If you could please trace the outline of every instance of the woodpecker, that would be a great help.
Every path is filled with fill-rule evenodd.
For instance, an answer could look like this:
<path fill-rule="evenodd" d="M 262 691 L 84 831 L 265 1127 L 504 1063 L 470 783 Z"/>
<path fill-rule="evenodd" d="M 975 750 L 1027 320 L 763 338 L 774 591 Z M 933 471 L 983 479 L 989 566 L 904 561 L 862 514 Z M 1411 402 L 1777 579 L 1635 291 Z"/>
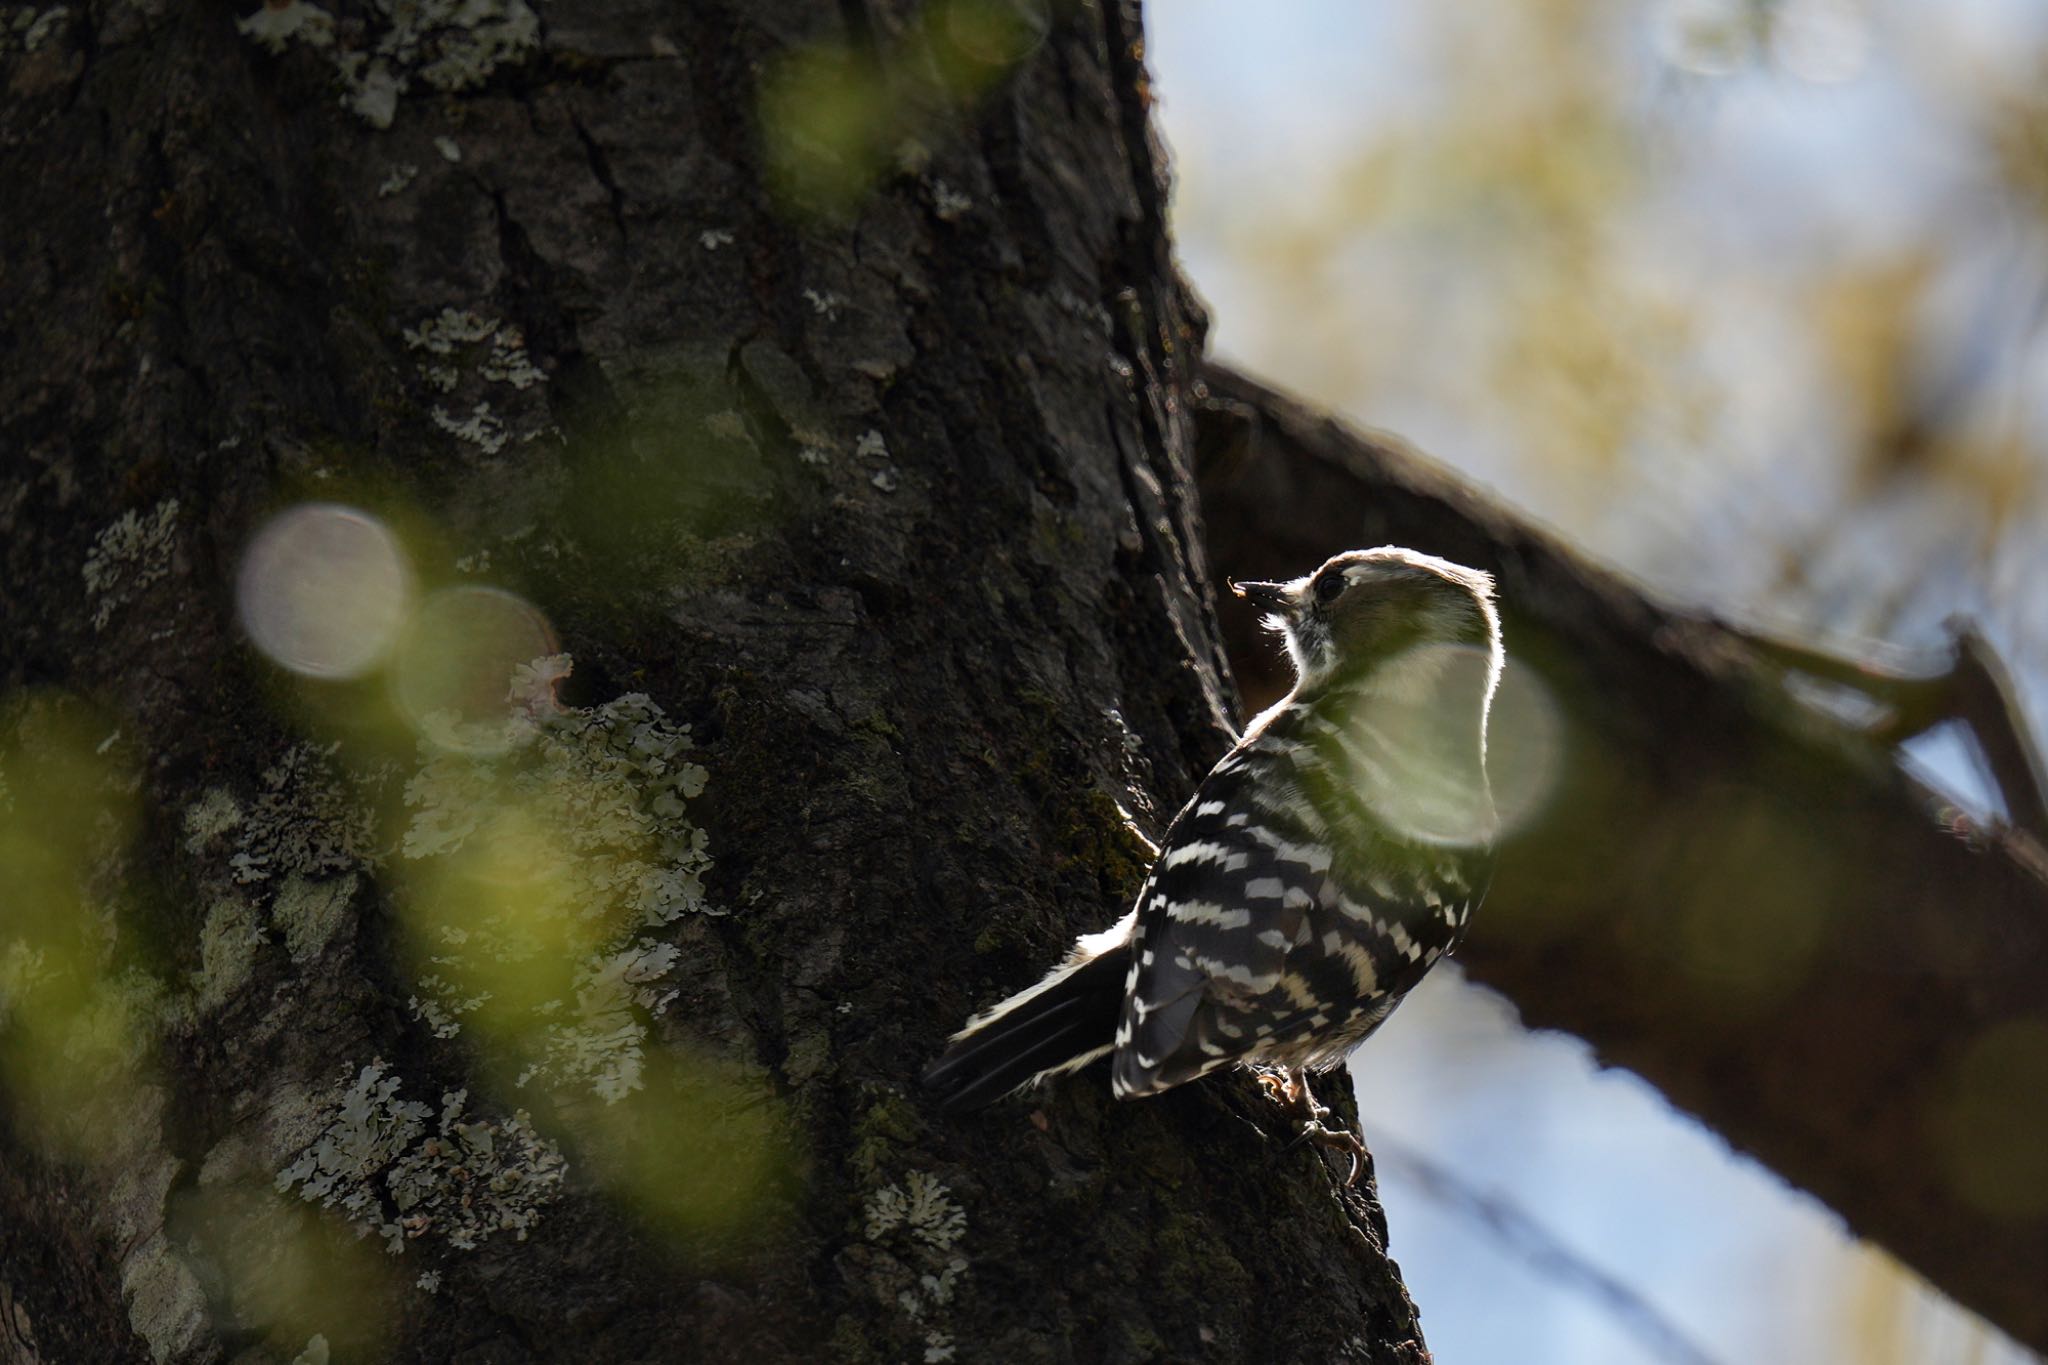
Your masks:
<path fill-rule="evenodd" d="M 1336 555 L 1313 573 L 1288 582 L 1233 583 L 1283 638 L 1297 676 L 1291 692 L 1255 719 L 1173 819 L 1132 910 L 1113 928 L 1085 937 L 1042 981 L 972 1018 L 923 1078 L 947 1111 L 965 1110 L 1108 1056 L 1112 1093 L 1122 1100 L 1152 1095 L 1233 1064 L 1250 1064 L 1317 1137 L 1323 1109 L 1308 1095 L 1306 1072 L 1334 1068 L 1383 1021 L 1437 960 L 1458 946 L 1489 879 L 1497 824 L 1485 767 L 1488 716 L 1504 659 L 1490 575 L 1407 549 L 1386 547 Z"/>

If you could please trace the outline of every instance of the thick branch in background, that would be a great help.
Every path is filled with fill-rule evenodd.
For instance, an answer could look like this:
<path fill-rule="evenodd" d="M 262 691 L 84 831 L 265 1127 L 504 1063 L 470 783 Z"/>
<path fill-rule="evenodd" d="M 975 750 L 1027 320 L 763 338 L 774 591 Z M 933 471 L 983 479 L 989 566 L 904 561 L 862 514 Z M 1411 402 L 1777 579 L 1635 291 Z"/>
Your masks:
<path fill-rule="evenodd" d="M 1241 1079 L 1115 1106 L 1099 1073 L 959 1123 L 935 1121 L 914 1086 L 946 1032 L 1122 912 L 1144 868 L 1119 806 L 1155 829 L 1229 742 L 1229 690 L 1193 513 L 1190 363 L 1201 327 L 1171 268 L 1133 5 L 1062 3 L 1041 32 L 1025 6 L 969 3 L 390 5 L 62 5 L 0 31 L 0 730 L 0 854 L 10 860 L 0 948 L 0 1355 L 19 1360 L 285 1361 L 319 1343 L 343 1360 L 1425 1360 L 1369 1186 L 1341 1191 L 1342 1162 L 1294 1146 Z M 269 539 L 238 600 L 265 660 L 235 626 L 237 568 L 273 512 L 341 500 Z"/>
<path fill-rule="evenodd" d="M 2016 815 L 2040 810 L 2033 755 L 1981 650 L 1966 643 L 1956 668 L 1940 679 L 1909 680 L 1753 639 L 1706 616 L 1668 609 L 1412 452 L 1344 427 L 1241 375 L 1212 366 L 1200 412 L 1202 500 L 1212 562 L 1219 575 L 1267 579 L 1301 573 L 1335 550 L 1393 541 L 1490 569 L 1498 575 L 1509 653 L 1525 684 L 1507 686 L 1495 721 L 1494 768 L 1509 801 L 1540 797 L 1505 845 L 1498 874 L 1461 959 L 1473 977 L 1507 995 L 1530 1026 L 1570 1030 L 1838 1213 L 1943 1289 L 2033 1347 L 2048 1346 L 2048 1043 L 2048 892 L 2039 845 L 2023 832 L 1973 827 L 1900 770 L 1891 740 L 1949 713 L 1978 729 Z M 1225 603 L 1224 632 L 1248 700 L 1285 683 L 1250 612 Z M 1894 713 L 1865 726 L 1794 692 L 1842 686 Z"/>

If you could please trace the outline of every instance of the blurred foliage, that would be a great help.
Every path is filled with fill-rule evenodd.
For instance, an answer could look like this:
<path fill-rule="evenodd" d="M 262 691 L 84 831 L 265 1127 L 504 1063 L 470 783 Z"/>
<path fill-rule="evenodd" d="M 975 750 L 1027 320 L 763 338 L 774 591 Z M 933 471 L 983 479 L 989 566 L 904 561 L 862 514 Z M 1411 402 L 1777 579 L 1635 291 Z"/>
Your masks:
<path fill-rule="evenodd" d="M 704 546 L 745 539 L 784 514 L 785 491 L 777 479 L 796 463 L 795 449 L 812 397 L 793 359 L 759 341 L 732 357 L 691 352 L 639 357 L 643 370 L 629 386 L 631 419 L 576 433 L 567 458 L 577 474 L 559 511 L 559 523 L 602 582 L 601 606 L 635 608 L 641 604 L 628 585 L 669 586 L 704 556 Z M 774 414 L 761 413 L 748 400 L 748 384 L 772 383 Z M 765 382 L 756 368 L 772 371 Z"/>
<path fill-rule="evenodd" d="M 0 703 L 0 1071 L 16 1117 L 36 1136 L 70 1154 L 91 1157 L 120 1147 L 136 1092 L 146 1077 L 154 1036 L 150 1010 L 155 990 L 148 977 L 116 961 L 113 910 L 121 885 L 122 860 L 137 828 L 133 778 L 118 756 L 117 727 L 71 697 L 33 692 Z"/>
<path fill-rule="evenodd" d="M 356 1080 L 322 1102 L 295 1157 L 275 1172 L 244 1150 L 233 1171 L 210 1172 L 174 1211 L 176 1253 L 234 1328 L 293 1351 L 316 1336 L 341 1353 L 376 1353 L 395 1280 L 350 1235 L 381 1231 L 394 1254 L 421 1237 L 460 1250 L 502 1231 L 523 1239 L 577 1170 L 698 1263 L 730 1262 L 781 1228 L 795 1168 L 786 1113 L 765 1078 L 685 1042 L 699 1027 L 676 1005 L 687 918 L 722 914 L 703 894 L 709 840 L 688 809 L 708 783 L 689 732 L 641 692 L 575 708 L 556 695 L 572 666 L 541 609 L 490 581 L 489 552 L 462 553 L 422 518 L 320 501 L 281 507 L 252 540 L 235 589 L 250 645 L 278 666 L 268 683 L 287 726 L 306 732 L 254 783 L 219 779 L 179 815 L 187 853 L 209 857 L 234 886 L 205 915 L 197 951 L 151 937 L 201 918 L 159 903 L 149 916 L 123 915 L 138 896 L 159 896 L 179 878 L 133 862 L 145 838 L 140 779 L 119 723 L 70 696 L 31 692 L 0 699 L 0 1094 L 16 1131 L 60 1156 L 132 1166 L 160 1142 L 159 1036 L 188 1030 L 247 990 L 265 941 L 309 962 L 328 942 L 294 919 L 329 881 L 345 899 L 364 876 L 377 881 L 399 923 L 398 984 L 425 1039 L 455 1040 L 448 1059 L 485 1093 L 442 1087 L 367 1057 L 336 1058 Z M 142 959 L 157 949 L 198 959 L 194 972 L 166 975 Z"/>
<path fill-rule="evenodd" d="M 704 1054 L 670 1048 L 650 1058 L 648 1085 L 616 1106 L 578 1111 L 569 1120 L 596 1175 L 631 1214 L 653 1228 L 673 1248 L 697 1263 L 737 1260 L 779 1233 L 795 1205 L 797 1171 L 786 1114 L 762 1077 Z"/>
<path fill-rule="evenodd" d="M 2030 697 L 2048 697 L 2048 618 L 2022 586 L 2048 569 L 2048 339 L 2041 327 L 2048 286 L 2048 10 L 2032 3 L 1923 5 L 1904 0 L 1481 0 L 1320 10 L 1312 23 L 1331 48 L 1355 39 L 1352 66 L 1322 52 L 1293 57 L 1306 71 L 1206 75 L 1302 92 L 1269 108 L 1185 109 L 1198 86 L 1161 75 L 1181 177 L 1175 225 L 1200 284 L 1215 300 L 1221 350 L 1319 401 L 1397 430 L 1502 489 L 1585 544 L 1687 599 L 1831 630 L 1931 638 L 1957 609 L 1988 616 L 2000 646 L 2026 662 Z"/>
<path fill-rule="evenodd" d="M 195 1188 L 175 1196 L 165 1224 L 169 1233 L 184 1247 L 226 1331 L 259 1337 L 287 1360 L 316 1334 L 325 1336 L 343 1359 L 375 1359 L 381 1355 L 389 1325 L 385 1311 L 396 1276 L 375 1244 L 266 1187 L 203 1181 Z"/>
<path fill-rule="evenodd" d="M 678 994 L 674 932 L 687 915 L 715 915 L 699 880 L 709 863 L 705 834 L 688 819 L 688 801 L 704 791 L 708 773 L 690 759 L 690 732 L 639 693 L 576 709 L 556 695 L 572 668 L 545 613 L 513 591 L 475 580 L 426 588 L 411 605 L 380 677 L 357 689 L 303 680 L 321 733 L 350 740 L 359 760 L 390 761 L 400 735 L 415 751 L 400 810 L 387 810 L 387 822 L 404 826 L 381 879 L 394 904 L 415 1016 L 443 1040 L 462 1039 L 464 1059 L 498 1102 L 541 1110 L 543 1128 L 571 1140 L 571 1163 L 698 1264 L 737 1257 L 780 1226 L 781 1189 L 794 1171 L 785 1113 L 764 1080 L 654 1030 Z M 480 576 L 487 556 L 460 559 Z"/>
<path fill-rule="evenodd" d="M 787 209 L 829 217 L 844 215 L 891 169 L 917 174 L 931 151 L 926 146 L 960 110 L 980 99 L 1041 44 L 1049 28 L 1051 0 L 931 0 L 900 31 L 889 35 L 863 34 L 855 41 L 813 44 L 790 55 L 765 74 L 761 89 L 760 115 L 772 183 Z"/>

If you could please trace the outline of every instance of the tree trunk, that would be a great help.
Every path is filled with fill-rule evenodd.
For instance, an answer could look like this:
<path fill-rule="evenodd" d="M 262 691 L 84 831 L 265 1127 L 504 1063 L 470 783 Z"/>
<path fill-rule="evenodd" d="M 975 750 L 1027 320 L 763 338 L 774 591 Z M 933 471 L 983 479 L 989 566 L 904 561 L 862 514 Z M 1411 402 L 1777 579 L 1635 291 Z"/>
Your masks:
<path fill-rule="evenodd" d="M 1134 7 L 987 5 L 522 3 L 233 7 L 104 0 L 1 19 L 0 402 L 6 903 L 0 923 L 0 1359 L 876 1360 L 1428 1359 L 1369 1185 L 1289 1137 L 1241 1078 L 1120 1106 L 1094 1072 L 958 1123 L 935 1119 L 913 1081 L 949 1030 L 1123 912 L 1144 866 L 1119 807 L 1154 834 L 1227 742 L 1233 704 L 1194 514 L 1188 408 L 1202 322 L 1171 269 Z"/>

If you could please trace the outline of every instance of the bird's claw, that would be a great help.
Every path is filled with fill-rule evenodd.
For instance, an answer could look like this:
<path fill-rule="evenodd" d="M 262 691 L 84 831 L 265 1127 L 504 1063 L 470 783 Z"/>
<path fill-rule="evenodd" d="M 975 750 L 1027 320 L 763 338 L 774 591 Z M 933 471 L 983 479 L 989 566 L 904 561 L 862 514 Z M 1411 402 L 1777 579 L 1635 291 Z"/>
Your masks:
<path fill-rule="evenodd" d="M 1347 1189 L 1353 1187 L 1362 1171 L 1364 1158 L 1367 1150 L 1360 1136 L 1353 1131 L 1328 1128 L 1319 1121 L 1311 1121 L 1302 1124 L 1302 1136 L 1319 1146 L 1346 1151 L 1352 1160 L 1343 1186 Z"/>
<path fill-rule="evenodd" d="M 1344 1150 L 1351 1155 L 1351 1166 L 1344 1184 L 1348 1189 L 1355 1184 L 1362 1170 L 1366 1148 L 1358 1134 L 1347 1129 L 1331 1129 L 1324 1122 L 1333 1112 L 1314 1098 L 1303 1071 L 1275 1068 L 1258 1071 L 1257 1079 L 1283 1113 L 1298 1124 L 1301 1138 L 1323 1147 Z"/>
<path fill-rule="evenodd" d="M 1269 1097 L 1287 1116 L 1305 1124 L 1319 1122 L 1330 1115 L 1329 1108 L 1316 1101 L 1307 1084 L 1305 1076 L 1300 1073 L 1277 1068 L 1258 1071 L 1257 1080 L 1267 1090 Z"/>

